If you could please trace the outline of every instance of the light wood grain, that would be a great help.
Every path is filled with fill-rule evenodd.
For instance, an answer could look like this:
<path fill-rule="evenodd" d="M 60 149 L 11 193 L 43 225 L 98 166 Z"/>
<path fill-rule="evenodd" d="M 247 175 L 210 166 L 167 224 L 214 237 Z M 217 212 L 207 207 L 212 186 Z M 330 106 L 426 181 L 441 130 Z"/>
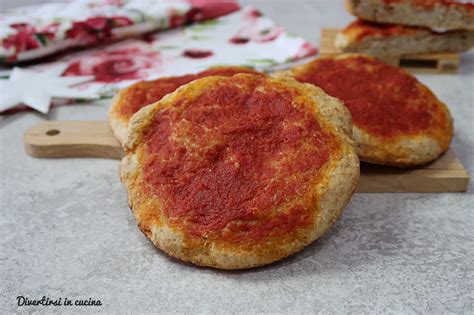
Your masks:
<path fill-rule="evenodd" d="M 118 140 L 114 137 L 106 123 L 102 121 L 47 121 L 32 127 L 25 132 L 24 137 L 25 150 L 28 155 L 40 158 L 86 157 L 91 157 L 117 159 L 123 157 L 124 153 Z"/>
<path fill-rule="evenodd" d="M 47 121 L 32 127 L 25 132 L 24 141 L 26 153 L 31 156 L 41 158 L 88 157 L 119 159 L 123 157 L 123 151 L 119 143 L 110 131 L 106 122 L 98 121 Z M 361 177 L 356 191 L 361 193 L 390 192 L 462 192 L 467 190 L 470 176 L 452 150 L 448 150 L 444 155 L 432 163 L 421 168 L 411 169 L 403 169 L 387 167 L 365 163 L 361 163 Z"/>
<path fill-rule="evenodd" d="M 397 56 L 388 56 L 381 58 L 384 62 L 394 65 L 402 67 L 410 71 L 416 72 L 433 73 L 456 73 L 459 71 L 460 61 L 460 56 L 456 53 L 434 53 L 430 54 L 421 54 Z M 321 29 L 321 43 L 320 52 L 322 56 L 341 54 L 341 52 L 335 45 L 335 40 L 337 33 L 341 30 L 337 29 L 328 29 Z"/>
<path fill-rule="evenodd" d="M 361 177 L 356 192 L 363 193 L 378 192 L 463 192 L 467 190 L 469 182 L 469 174 L 450 148 L 446 153 L 437 160 L 430 164 L 423 167 L 411 169 L 403 169 L 380 166 L 366 163 L 361 163 Z"/>

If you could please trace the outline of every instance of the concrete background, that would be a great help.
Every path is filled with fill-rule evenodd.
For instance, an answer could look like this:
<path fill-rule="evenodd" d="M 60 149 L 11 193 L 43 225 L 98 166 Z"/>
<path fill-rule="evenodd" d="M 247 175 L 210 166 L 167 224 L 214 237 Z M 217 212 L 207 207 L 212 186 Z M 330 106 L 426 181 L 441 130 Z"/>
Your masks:
<path fill-rule="evenodd" d="M 0 117 L 0 312 L 89 312 L 96 311 L 140 313 L 149 312 L 228 313 L 232 312 L 311 313 L 473 313 L 474 305 L 473 253 L 474 199 L 472 182 L 468 193 L 459 194 L 356 194 L 342 217 L 326 235 L 299 254 L 267 267 L 242 272 L 222 272 L 181 263 L 162 254 L 139 231 L 127 206 L 126 194 L 117 176 L 118 161 L 98 159 L 73 159 L 41 160 L 28 157 L 23 151 L 22 136 L 26 128 L 44 120 L 105 120 L 108 105 L 107 101 L 55 108 L 47 116 L 29 112 Z M 472 175 L 474 168 L 473 109 L 474 57 L 473 52 L 463 55 L 461 72 L 456 75 L 417 75 L 420 80 L 431 88 L 450 108 L 455 120 L 456 132 L 452 146 Z M 341 27 L 352 19 L 343 9 L 342 1 L 293 0 L 246 1 L 241 4 L 252 3 L 288 30 L 318 43 L 320 27 Z M 16 298 L 19 294 L 34 300 L 42 298 L 100 299 L 103 307 L 16 307 Z M 1 0 L 1 8 L 40 1 Z"/>

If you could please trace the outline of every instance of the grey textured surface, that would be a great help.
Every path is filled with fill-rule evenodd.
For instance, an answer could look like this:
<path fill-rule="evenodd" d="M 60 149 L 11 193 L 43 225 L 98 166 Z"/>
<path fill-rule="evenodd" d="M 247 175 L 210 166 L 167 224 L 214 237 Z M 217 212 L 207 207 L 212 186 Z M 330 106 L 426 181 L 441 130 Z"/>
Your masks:
<path fill-rule="evenodd" d="M 338 223 L 322 238 L 298 255 L 267 267 L 241 272 L 221 272 L 180 263 L 163 255 L 139 232 L 127 206 L 126 195 L 117 175 L 118 161 L 95 159 L 38 160 L 25 155 L 22 144 L 22 133 L 31 125 L 47 119 L 82 120 L 101 120 L 106 118 L 107 103 L 54 108 L 48 116 L 32 113 L 22 113 L 0 118 L 0 313 L 23 311 L 53 312 L 105 311 L 112 312 L 209 312 L 218 313 L 241 312 L 303 313 L 310 312 L 333 313 L 474 313 L 474 200 L 472 183 L 467 194 L 356 194 Z M 455 75 L 418 75 L 449 106 L 455 119 L 456 134 L 452 146 L 471 173 L 474 169 L 473 107 L 474 71 L 474 53 L 464 54 L 461 74 Z M 253 1 L 260 9 L 293 32 L 317 41 L 320 26 L 343 26 L 350 18 L 339 1 L 263 1 Z M 19 294 L 35 300 L 42 297 L 79 299 L 91 297 L 102 301 L 103 307 L 16 307 L 16 298 Z M 1 3 L 10 6 L 16 1 L 9 0 Z"/>

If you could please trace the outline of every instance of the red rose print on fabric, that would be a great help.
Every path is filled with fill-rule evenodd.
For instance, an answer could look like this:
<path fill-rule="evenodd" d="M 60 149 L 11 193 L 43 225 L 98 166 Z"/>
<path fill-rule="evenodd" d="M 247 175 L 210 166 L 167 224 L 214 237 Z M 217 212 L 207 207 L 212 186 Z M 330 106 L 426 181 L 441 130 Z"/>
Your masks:
<path fill-rule="evenodd" d="M 245 44 L 249 42 L 262 43 L 269 42 L 277 39 L 281 35 L 285 32 L 283 28 L 279 27 L 275 27 L 271 28 L 262 30 L 258 30 L 253 28 L 246 28 L 239 31 L 236 35 L 229 39 L 230 42 L 234 44 Z"/>
<path fill-rule="evenodd" d="M 44 34 L 42 35 L 47 35 L 49 39 L 54 39 L 59 28 L 60 24 L 61 23 L 55 22 L 43 28 L 40 33 Z"/>
<path fill-rule="evenodd" d="M 1 46 L 6 49 L 13 49 L 15 53 L 9 60 L 14 61 L 19 53 L 29 50 L 38 48 L 43 45 L 47 42 L 52 40 L 55 38 L 55 34 L 59 26 L 59 23 L 53 23 L 45 27 L 38 29 L 26 23 L 10 24 L 9 26 L 17 31 L 16 33 L 10 35 L 6 38 L 1 41 Z"/>
<path fill-rule="evenodd" d="M 217 17 L 229 14 L 240 9 L 238 3 L 230 1 L 214 0 L 188 0 L 192 7 L 184 16 L 179 12 L 171 12 L 170 17 L 170 27 L 173 28 L 201 21 L 217 18 Z"/>
<path fill-rule="evenodd" d="M 39 44 L 35 37 L 36 31 L 35 27 L 29 25 L 25 23 L 19 24 L 13 24 L 9 26 L 14 29 L 18 32 L 10 35 L 2 41 L 2 45 L 5 49 L 9 49 L 14 48 L 16 53 L 31 49 L 39 47 Z"/>
<path fill-rule="evenodd" d="M 277 39 L 280 35 L 284 34 L 285 30 L 281 27 L 274 26 L 272 27 L 262 29 L 259 25 L 259 21 L 262 14 L 261 12 L 253 8 L 245 10 L 243 14 L 243 18 L 247 21 L 247 25 L 239 30 L 236 34 L 229 39 L 229 42 L 233 44 L 240 45 L 245 44 L 250 42 L 259 43 L 263 43 L 273 41 Z"/>
<path fill-rule="evenodd" d="M 115 17 L 92 17 L 87 19 L 83 21 L 78 21 L 73 23 L 72 28 L 66 32 L 66 37 L 71 38 L 76 38 L 80 39 L 83 43 L 93 43 L 105 40 L 108 40 L 112 38 L 112 29 L 115 28 L 131 25 L 134 23 L 129 18 L 121 16 L 117 16 Z"/>
<path fill-rule="evenodd" d="M 318 53 L 318 49 L 312 44 L 308 42 L 305 42 L 298 50 L 294 57 L 291 59 L 296 60 L 298 60 L 307 57 L 312 56 Z"/>
<path fill-rule="evenodd" d="M 195 59 L 207 58 L 213 55 L 213 52 L 209 50 L 190 49 L 183 51 L 183 56 Z"/>
<path fill-rule="evenodd" d="M 153 68 L 155 71 L 161 64 L 160 54 L 156 52 L 145 51 L 142 47 L 130 47 L 95 53 L 72 62 L 63 74 L 67 76 L 84 75 L 94 75 L 97 82 L 109 83 L 127 80 L 145 79 L 147 76 L 147 69 Z"/>
<path fill-rule="evenodd" d="M 134 24 L 134 22 L 128 18 L 123 16 L 117 16 L 111 18 L 113 28 L 114 27 L 121 27 L 130 25 Z"/>
<path fill-rule="evenodd" d="M 264 15 L 258 10 L 254 8 L 250 8 L 252 9 L 246 11 L 245 14 L 246 14 L 245 17 L 249 19 L 256 19 Z"/>
<path fill-rule="evenodd" d="M 248 43 L 250 39 L 249 38 L 239 37 L 235 37 L 230 39 L 230 42 L 234 44 L 244 44 Z"/>
<path fill-rule="evenodd" d="M 202 15 L 199 9 L 195 8 L 190 9 L 185 15 L 182 15 L 178 12 L 173 12 L 170 17 L 170 26 L 171 28 L 175 28 L 184 25 L 190 24 L 195 21 L 198 21 L 202 19 Z"/>
<path fill-rule="evenodd" d="M 204 20 L 211 19 L 231 13 L 240 9 L 239 3 L 233 1 L 211 0 L 188 0 L 188 2 L 200 13 L 195 16 L 193 21 L 199 21 Z"/>

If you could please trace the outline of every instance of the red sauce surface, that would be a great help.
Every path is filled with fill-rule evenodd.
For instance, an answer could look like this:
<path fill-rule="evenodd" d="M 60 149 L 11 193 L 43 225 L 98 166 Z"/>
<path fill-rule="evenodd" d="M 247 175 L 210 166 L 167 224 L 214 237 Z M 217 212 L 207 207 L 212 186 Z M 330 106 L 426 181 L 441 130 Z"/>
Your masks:
<path fill-rule="evenodd" d="M 372 36 L 386 37 L 400 35 L 406 35 L 413 34 L 419 32 L 421 28 L 387 24 L 380 24 L 361 20 L 357 20 L 353 22 L 343 30 L 343 34 L 349 34 L 354 32 L 356 40 L 361 40 L 367 37 Z"/>
<path fill-rule="evenodd" d="M 229 241 L 242 241 L 253 242 L 268 237 L 286 234 L 311 223 L 315 200 L 300 197 L 307 193 L 321 168 L 327 161 L 335 145 L 333 136 L 323 131 L 314 116 L 305 105 L 292 103 L 294 91 L 273 89 L 263 77 L 234 77 L 223 79 L 218 85 L 206 90 L 194 100 L 181 99 L 172 108 L 167 108 L 156 114 L 150 128 L 144 136 L 147 152 L 144 171 L 144 178 L 153 194 L 157 195 L 164 204 L 164 212 L 169 220 L 190 234 L 205 237 L 215 235 Z M 280 208 L 285 203 L 285 209 Z"/>
<path fill-rule="evenodd" d="M 402 2 L 409 2 L 413 4 L 418 6 L 422 6 L 426 8 L 432 8 L 436 5 L 452 6 L 463 7 L 470 10 L 474 9 L 474 4 L 472 3 L 465 3 L 457 1 L 451 0 L 410 0 L 408 1 L 404 0 L 384 0 L 385 4 L 397 3 Z"/>
<path fill-rule="evenodd" d="M 299 81 L 313 84 L 320 87 L 329 94 L 342 100 L 351 112 L 354 125 L 368 131 L 372 134 L 387 137 L 396 136 L 402 134 L 415 134 L 445 122 L 444 114 L 440 113 L 439 107 L 434 96 L 427 90 L 421 89 L 416 79 L 396 67 L 387 65 L 377 60 L 361 57 L 353 57 L 338 60 L 326 59 L 318 59 L 314 61 L 304 70 L 295 77 Z"/>
<path fill-rule="evenodd" d="M 174 77 L 163 78 L 151 81 L 146 81 L 140 82 L 130 87 L 124 95 L 120 105 L 120 114 L 126 119 L 128 119 L 141 108 L 147 105 L 158 101 L 166 95 L 174 91 L 181 86 L 199 78 L 215 75 L 227 76 L 231 76 L 238 73 L 251 73 L 256 74 L 257 72 L 249 68 L 241 67 L 221 67 L 217 68 L 213 68 L 198 73 Z"/>

